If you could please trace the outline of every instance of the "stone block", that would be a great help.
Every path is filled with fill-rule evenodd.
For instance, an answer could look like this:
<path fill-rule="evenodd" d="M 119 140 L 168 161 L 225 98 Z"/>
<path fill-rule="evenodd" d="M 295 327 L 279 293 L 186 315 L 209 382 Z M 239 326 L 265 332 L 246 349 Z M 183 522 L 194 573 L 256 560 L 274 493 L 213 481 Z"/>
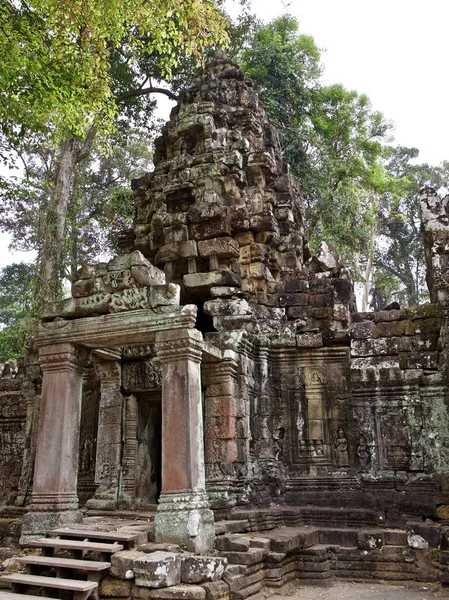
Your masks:
<path fill-rule="evenodd" d="M 187 240 L 164 245 L 157 253 L 155 259 L 155 263 L 158 264 L 166 262 L 170 262 L 179 260 L 183 258 L 190 258 L 198 256 L 197 242 L 192 240 Z"/>
<path fill-rule="evenodd" d="M 381 322 L 385 322 L 396 321 L 400 320 L 407 319 L 407 313 L 405 309 L 394 309 L 390 310 L 382 310 L 374 313 L 374 318 L 376 323 Z"/>
<path fill-rule="evenodd" d="M 252 315 L 253 313 L 252 308 L 245 299 L 214 299 L 204 303 L 203 307 L 205 313 L 211 316 L 229 316 Z"/>
<path fill-rule="evenodd" d="M 405 309 L 406 313 L 408 319 L 412 320 L 419 319 L 435 318 L 441 316 L 443 308 L 438 304 L 426 304 L 424 305 L 409 307 Z"/>
<path fill-rule="evenodd" d="M 79 269 L 77 271 L 77 276 L 80 280 L 84 280 L 93 279 L 97 276 L 96 269 L 96 265 L 84 265 Z"/>
<path fill-rule="evenodd" d="M 426 319 L 417 319 L 413 321 L 414 328 L 415 334 L 428 335 L 438 333 L 440 329 L 440 320 L 437 318 L 430 318 Z"/>
<path fill-rule="evenodd" d="M 253 565 L 261 562 L 266 554 L 266 550 L 259 548 L 249 548 L 246 552 L 229 551 L 225 551 L 221 552 L 221 556 L 227 559 L 230 564 L 247 565 Z"/>
<path fill-rule="evenodd" d="M 102 580 L 100 584 L 100 596 L 104 597 L 113 598 L 123 598 L 131 596 L 132 582 L 122 579 L 114 578 L 116 577 L 105 576 Z"/>
<path fill-rule="evenodd" d="M 373 338 L 387 338 L 392 337 L 407 336 L 415 334 L 415 328 L 411 321 L 405 320 L 400 321 L 396 321 L 382 322 L 376 324 L 373 331 Z"/>
<path fill-rule="evenodd" d="M 399 364 L 401 369 L 423 369 L 436 370 L 438 367 L 438 352 L 434 351 L 435 352 L 417 352 L 401 353 L 399 357 Z"/>
<path fill-rule="evenodd" d="M 362 550 L 371 551 L 377 549 L 381 549 L 384 544 L 384 537 L 383 532 L 379 531 L 380 532 L 359 531 L 357 534 L 357 543 L 358 547 Z"/>
<path fill-rule="evenodd" d="M 134 560 L 145 554 L 143 552 L 134 550 L 124 550 L 112 554 L 111 559 L 111 565 L 110 571 L 111 575 L 120 579 L 130 579 L 134 578 L 134 574 L 133 570 Z"/>
<path fill-rule="evenodd" d="M 227 564 L 227 560 L 221 557 L 187 556 L 182 558 L 181 571 L 181 579 L 183 583 L 193 584 L 196 583 L 203 583 L 220 580 L 222 577 Z"/>
<path fill-rule="evenodd" d="M 356 357 L 367 356 L 365 357 L 374 356 L 379 356 L 398 355 L 399 351 L 397 338 L 381 338 L 379 339 L 371 339 L 353 340 L 351 343 L 351 356 Z"/>
<path fill-rule="evenodd" d="M 240 277 L 231 271 L 226 270 L 213 271 L 215 272 L 202 273 L 186 274 L 183 278 L 186 288 L 191 291 L 207 291 L 210 287 L 221 286 L 240 286 L 241 282 Z"/>
<path fill-rule="evenodd" d="M 242 296 L 243 294 L 242 290 L 238 287 L 224 286 L 218 286 L 216 287 L 211 287 L 210 291 L 212 298 L 231 298 L 237 296 Z"/>
<path fill-rule="evenodd" d="M 288 293 L 290 294 L 284 293 L 286 294 L 280 294 L 278 297 L 279 306 L 282 307 L 301 306 L 305 306 L 309 304 L 309 294 L 305 293 Z"/>
<path fill-rule="evenodd" d="M 270 256 L 270 246 L 263 244 L 255 243 L 251 245 L 250 249 L 251 261 L 254 262 L 265 262 L 269 260 Z"/>
<path fill-rule="evenodd" d="M 215 545 L 216 548 L 221 551 L 229 551 L 246 552 L 250 547 L 251 541 L 248 537 L 244 536 L 233 536 L 223 535 L 216 538 Z"/>
<path fill-rule="evenodd" d="M 234 237 L 235 241 L 238 243 L 239 247 L 240 247 L 252 244 L 254 241 L 254 237 L 253 233 L 249 231 L 244 231 L 246 232 L 240 232 L 235 234 Z"/>
<path fill-rule="evenodd" d="M 148 598 L 155 600 L 206 600 L 206 590 L 199 586 L 189 585 L 175 585 L 177 586 L 153 590 L 149 593 Z"/>
<path fill-rule="evenodd" d="M 202 585 L 202 586 L 206 593 L 206 600 L 229 600 L 229 586 L 225 581 L 221 580 L 206 583 Z"/>
<path fill-rule="evenodd" d="M 308 293 L 309 289 L 309 284 L 307 280 L 301 279 L 292 279 L 284 282 L 283 286 L 283 290 L 286 294 L 291 293 Z"/>
<path fill-rule="evenodd" d="M 95 278 L 90 279 L 81 279 L 73 283 L 71 287 L 71 293 L 73 298 L 79 298 L 91 296 L 99 292 L 98 280 Z"/>
<path fill-rule="evenodd" d="M 181 558 L 180 554 L 158 551 L 140 557 L 135 559 L 133 569 L 135 576 L 137 585 L 152 588 L 159 588 L 177 585 L 181 582 Z"/>
<path fill-rule="evenodd" d="M 182 553 L 182 549 L 179 545 L 171 543 L 161 543 L 149 542 L 139 546 L 139 550 L 145 553 L 150 553 L 159 551 L 173 553 Z"/>
<path fill-rule="evenodd" d="M 383 531 L 385 545 L 396 546 L 403 546 L 407 544 L 407 539 L 406 532 L 402 530 L 394 529 L 387 529 Z"/>
<path fill-rule="evenodd" d="M 353 285 L 351 281 L 345 278 L 336 278 L 331 280 L 331 284 L 334 289 L 334 301 L 341 303 L 348 305 L 351 301 L 353 296 Z"/>
<path fill-rule="evenodd" d="M 155 308 L 163 306 L 179 306 L 180 302 L 180 286 L 174 283 L 170 283 L 165 285 L 151 287 L 149 291 L 149 299 L 151 308 Z"/>
<path fill-rule="evenodd" d="M 231 236 L 231 223 L 223 216 L 208 220 L 196 223 L 191 223 L 190 228 L 191 238 L 197 240 L 201 240 L 223 236 Z"/>
<path fill-rule="evenodd" d="M 152 265 L 147 266 L 145 265 L 138 266 L 131 266 L 131 275 L 136 282 L 140 285 L 145 286 L 150 286 L 161 285 L 165 284 L 166 279 L 165 277 L 165 273 Z"/>
<path fill-rule="evenodd" d="M 323 346 L 323 337 L 321 333 L 305 332 L 296 336 L 296 346 L 299 348 L 318 348 Z"/>
<path fill-rule="evenodd" d="M 367 339 L 372 337 L 373 332 L 375 324 L 371 321 L 363 321 L 365 322 L 355 323 L 352 326 L 351 335 L 353 339 Z"/>
<path fill-rule="evenodd" d="M 329 293 L 322 294 L 310 294 L 309 299 L 309 305 L 316 308 L 323 307 L 329 307 L 333 305 L 333 296 Z"/>
<path fill-rule="evenodd" d="M 216 256 L 220 258 L 239 258 L 240 254 L 239 249 L 239 243 L 230 237 L 219 237 L 205 240 L 198 241 L 198 249 L 199 255 L 203 257 Z"/>

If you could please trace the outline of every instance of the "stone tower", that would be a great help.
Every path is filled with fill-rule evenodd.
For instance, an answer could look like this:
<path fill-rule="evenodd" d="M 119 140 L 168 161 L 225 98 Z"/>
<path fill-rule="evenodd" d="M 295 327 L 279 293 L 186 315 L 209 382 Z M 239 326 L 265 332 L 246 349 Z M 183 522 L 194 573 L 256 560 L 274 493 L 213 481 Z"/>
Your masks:
<path fill-rule="evenodd" d="M 183 93 L 156 143 L 154 160 L 155 171 L 133 182 L 136 197 L 135 246 L 154 264 L 165 271 L 167 280 L 181 285 L 183 301 L 199 303 L 218 297 L 236 298 L 244 295 L 248 301 L 269 307 L 276 307 L 280 283 L 286 275 L 301 271 L 304 263 L 302 214 L 301 198 L 295 182 L 281 159 L 278 136 L 269 122 L 250 81 L 245 79 L 243 72 L 223 54 L 219 54 L 194 86 Z"/>

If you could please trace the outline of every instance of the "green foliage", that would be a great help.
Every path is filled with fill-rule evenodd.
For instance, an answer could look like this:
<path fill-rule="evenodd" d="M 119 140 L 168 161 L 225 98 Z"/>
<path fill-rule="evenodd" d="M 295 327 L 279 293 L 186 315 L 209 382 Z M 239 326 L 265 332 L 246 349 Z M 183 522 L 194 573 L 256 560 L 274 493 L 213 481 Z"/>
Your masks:
<path fill-rule="evenodd" d="M 34 266 L 22 263 L 9 265 L 0 271 L 0 362 L 4 362 L 9 359 L 18 357 L 23 352 L 30 316 L 30 310 L 32 303 L 32 280 L 34 273 Z"/>
<path fill-rule="evenodd" d="M 98 131 L 106 134 L 113 130 L 117 112 L 111 68 L 111 54 L 121 50 L 131 70 L 140 56 L 157 53 L 159 66 L 163 75 L 169 77 L 180 53 L 200 55 L 202 48 L 214 42 L 225 43 L 228 39 L 224 27 L 224 18 L 212 0 L 176 0 L 104 2 L 96 0 L 7 0 L 0 4 L 0 117 L 4 135 L 9 138 L 25 136 L 28 131 L 45 131 L 52 134 L 57 140 L 65 139 L 67 134 L 84 137 L 93 122 Z"/>

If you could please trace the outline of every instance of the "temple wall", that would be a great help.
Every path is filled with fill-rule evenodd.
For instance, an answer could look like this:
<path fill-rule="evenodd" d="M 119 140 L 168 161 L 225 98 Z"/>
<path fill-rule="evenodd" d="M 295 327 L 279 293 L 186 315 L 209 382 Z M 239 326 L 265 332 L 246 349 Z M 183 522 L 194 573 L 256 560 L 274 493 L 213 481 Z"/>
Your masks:
<path fill-rule="evenodd" d="M 12 494 L 17 493 L 21 472 L 26 439 L 26 424 L 27 410 L 26 401 L 22 391 L 22 378 L 18 377 L 0 378 L 0 452 L 1 456 L 0 465 L 0 506 L 11 502 Z"/>

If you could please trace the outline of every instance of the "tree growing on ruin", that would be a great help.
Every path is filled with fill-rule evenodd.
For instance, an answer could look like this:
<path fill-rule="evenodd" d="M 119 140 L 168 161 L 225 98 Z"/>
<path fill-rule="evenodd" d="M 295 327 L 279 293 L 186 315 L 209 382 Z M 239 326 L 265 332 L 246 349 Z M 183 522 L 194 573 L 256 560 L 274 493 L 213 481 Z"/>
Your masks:
<path fill-rule="evenodd" d="M 184 53 L 200 56 L 201 50 L 209 45 L 226 42 L 225 21 L 214 0 L 139 0 L 105 3 L 98 0 L 8 0 L 0 5 L 0 117 L 2 140 L 0 149 L 4 162 L 12 161 L 12 148 L 23 148 L 32 143 L 34 136 L 44 135 L 48 143 L 57 148 L 57 156 L 51 176 L 48 180 L 48 201 L 40 255 L 39 294 L 44 301 L 55 300 L 60 293 L 62 268 L 61 253 L 65 238 L 67 213 L 77 165 L 89 155 L 95 138 L 102 140 L 106 149 L 109 134 L 113 131 L 121 104 L 159 91 L 170 96 L 170 91 L 153 84 L 151 78 L 140 71 L 138 61 L 150 55 L 156 56 L 160 72 L 169 77 L 179 55 Z"/>

